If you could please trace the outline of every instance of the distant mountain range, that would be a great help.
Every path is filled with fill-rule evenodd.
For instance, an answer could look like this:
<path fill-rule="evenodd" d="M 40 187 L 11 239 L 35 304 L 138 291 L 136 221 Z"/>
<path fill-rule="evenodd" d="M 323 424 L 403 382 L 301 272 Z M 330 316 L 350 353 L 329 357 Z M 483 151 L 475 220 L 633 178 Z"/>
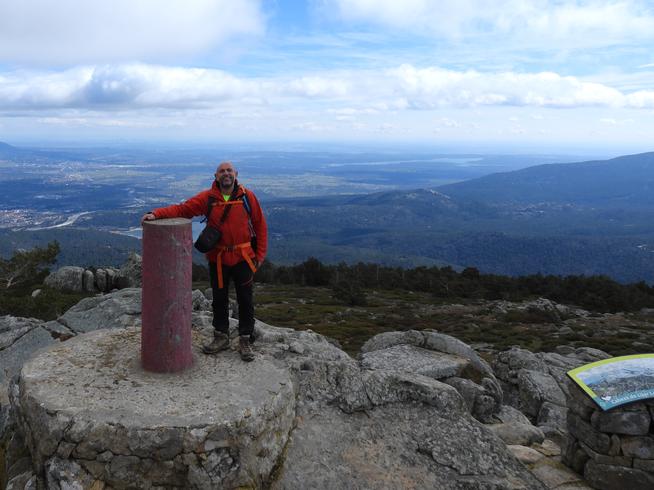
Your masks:
<path fill-rule="evenodd" d="M 623 281 L 654 280 L 654 229 L 651 216 L 654 204 L 654 152 L 608 160 L 569 164 L 547 164 L 512 172 L 495 174 L 433 189 L 376 193 L 362 196 L 294 199 L 269 203 L 266 207 L 273 236 L 273 261 L 276 253 L 282 261 L 299 261 L 312 254 L 330 261 L 378 261 L 399 265 L 430 265 L 447 263 L 459 267 L 474 266 L 483 271 L 501 274 L 606 274 Z"/>
<path fill-rule="evenodd" d="M 498 173 L 467 181 L 443 186 L 437 189 L 441 192 L 455 199 L 470 199 L 486 203 L 503 204 L 516 204 L 559 203 L 606 208 L 654 208 L 654 152 L 623 156 L 609 160 L 566 164 L 552 164 L 540 165 L 512 172 Z"/>

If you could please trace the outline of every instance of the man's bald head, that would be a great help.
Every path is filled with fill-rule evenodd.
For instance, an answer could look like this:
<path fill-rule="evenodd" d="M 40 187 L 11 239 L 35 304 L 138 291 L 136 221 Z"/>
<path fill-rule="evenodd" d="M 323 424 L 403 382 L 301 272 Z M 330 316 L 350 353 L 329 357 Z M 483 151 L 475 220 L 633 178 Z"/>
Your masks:
<path fill-rule="evenodd" d="M 231 167 L 235 174 L 237 174 L 237 171 L 235 167 L 231 161 L 221 161 L 218 166 L 216 172 L 217 174 L 221 169 L 222 168 Z"/>

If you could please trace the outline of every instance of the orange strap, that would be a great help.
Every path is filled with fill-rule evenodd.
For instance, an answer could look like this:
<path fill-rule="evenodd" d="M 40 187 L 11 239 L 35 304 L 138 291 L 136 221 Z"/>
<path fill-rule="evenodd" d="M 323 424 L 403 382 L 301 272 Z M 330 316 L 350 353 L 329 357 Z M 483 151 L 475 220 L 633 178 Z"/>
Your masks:
<path fill-rule="evenodd" d="M 243 201 L 241 200 L 232 200 L 228 201 L 214 201 L 212 205 L 215 206 L 228 205 L 243 204 Z"/>
<path fill-rule="evenodd" d="M 233 251 L 240 250 L 242 256 L 254 274 L 256 272 L 256 268 L 253 263 L 251 257 L 246 253 L 246 249 L 251 248 L 250 242 L 246 242 L 231 246 L 218 247 L 218 254 L 216 260 L 217 273 L 218 281 L 218 286 L 221 290 L 224 286 L 223 282 L 222 269 L 222 253 L 226 251 Z"/>

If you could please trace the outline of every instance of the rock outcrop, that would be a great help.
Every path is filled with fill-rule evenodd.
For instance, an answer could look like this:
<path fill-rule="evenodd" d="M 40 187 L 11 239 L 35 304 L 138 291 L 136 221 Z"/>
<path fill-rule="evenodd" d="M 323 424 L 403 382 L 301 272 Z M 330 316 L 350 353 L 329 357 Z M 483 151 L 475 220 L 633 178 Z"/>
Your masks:
<path fill-rule="evenodd" d="M 361 367 L 368 369 L 386 369 L 411 374 L 418 374 L 439 380 L 455 388 L 461 395 L 469 412 L 477 419 L 483 422 L 489 422 L 494 414 L 498 412 L 502 404 L 502 390 L 489 365 L 472 349 L 466 344 L 453 337 L 432 331 L 413 331 L 403 332 L 391 332 L 378 335 L 369 340 L 361 349 Z"/>
<path fill-rule="evenodd" d="M 500 381 L 504 395 L 504 403 L 513 406 L 523 413 L 548 436 L 562 443 L 566 434 L 567 405 L 566 398 L 568 387 L 566 372 L 585 364 L 610 357 L 606 352 L 588 348 L 579 348 L 575 349 L 564 347 L 553 353 L 535 353 L 519 348 L 514 348 L 498 353 L 493 362 L 494 373 Z"/>
<path fill-rule="evenodd" d="M 584 318 L 590 315 L 589 311 L 557 303 L 546 298 L 538 298 L 534 300 L 526 301 L 519 303 L 515 303 L 507 301 L 498 301 L 492 302 L 490 308 L 497 313 L 531 315 L 553 322 L 560 322 L 571 318 L 580 317 Z"/>
<path fill-rule="evenodd" d="M 141 286 L 141 268 L 142 260 L 140 255 L 132 253 L 120 269 L 105 267 L 90 269 L 74 266 L 64 266 L 48 275 L 44 281 L 45 285 L 51 288 L 65 291 L 95 293 L 107 293 L 115 289 L 136 288 Z"/>
<path fill-rule="evenodd" d="M 93 270 L 75 266 L 64 266 L 53 272 L 45 278 L 44 283 L 48 287 L 64 291 L 93 293 L 96 292 L 109 292 L 114 289 L 118 288 L 115 280 L 117 269 L 111 268 L 101 268 Z"/>

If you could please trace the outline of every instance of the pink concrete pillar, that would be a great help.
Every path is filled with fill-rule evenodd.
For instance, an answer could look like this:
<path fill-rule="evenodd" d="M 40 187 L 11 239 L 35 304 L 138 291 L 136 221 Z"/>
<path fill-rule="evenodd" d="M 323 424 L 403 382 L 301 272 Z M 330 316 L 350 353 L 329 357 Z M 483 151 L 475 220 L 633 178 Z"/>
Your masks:
<path fill-rule="evenodd" d="M 193 362 L 191 343 L 192 287 L 192 238 L 191 221 L 183 218 L 147 221 L 143 222 L 142 297 L 141 359 L 143 368 L 149 371 L 165 373 L 181 371 L 191 366 Z"/>

